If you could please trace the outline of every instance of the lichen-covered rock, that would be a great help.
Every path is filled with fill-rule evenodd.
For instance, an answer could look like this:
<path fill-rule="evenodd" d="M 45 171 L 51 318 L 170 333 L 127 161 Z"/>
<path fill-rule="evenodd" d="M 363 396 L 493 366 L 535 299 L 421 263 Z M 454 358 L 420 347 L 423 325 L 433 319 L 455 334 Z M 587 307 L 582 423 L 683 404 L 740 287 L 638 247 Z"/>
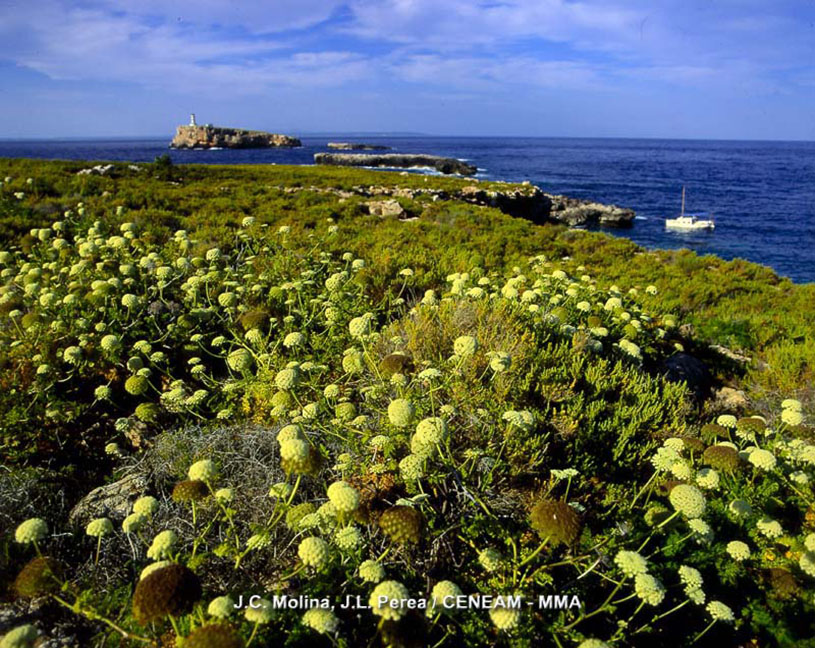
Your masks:
<path fill-rule="evenodd" d="M 92 519 L 101 517 L 124 518 L 130 511 L 130 507 L 135 500 L 149 490 L 148 480 L 143 474 L 133 473 L 113 483 L 96 488 L 78 502 L 70 512 L 69 518 L 70 524 L 83 525 Z"/>

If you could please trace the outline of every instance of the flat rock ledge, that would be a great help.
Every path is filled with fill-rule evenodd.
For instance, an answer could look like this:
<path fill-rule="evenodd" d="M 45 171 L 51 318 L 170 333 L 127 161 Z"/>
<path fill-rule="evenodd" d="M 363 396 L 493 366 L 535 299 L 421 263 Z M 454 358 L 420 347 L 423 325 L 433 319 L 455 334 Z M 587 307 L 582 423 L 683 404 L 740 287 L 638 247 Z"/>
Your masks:
<path fill-rule="evenodd" d="M 181 149 L 248 148 L 301 147 L 301 141 L 297 138 L 286 135 L 265 132 L 213 126 L 201 126 L 183 125 L 177 127 L 176 133 L 170 144 L 171 148 Z"/>
<path fill-rule="evenodd" d="M 433 168 L 444 174 L 474 175 L 477 171 L 476 167 L 456 159 L 424 154 L 353 154 L 331 153 L 315 153 L 314 158 L 315 164 L 346 166 L 404 168 L 411 168 L 426 167 Z"/>
<path fill-rule="evenodd" d="M 452 192 L 434 189 L 378 186 L 354 186 L 347 190 L 312 186 L 303 188 L 280 186 L 276 188 L 286 193 L 295 193 L 303 190 L 318 193 L 330 193 L 344 200 L 355 196 L 377 199 L 365 204 L 370 213 L 386 217 L 406 218 L 407 214 L 396 199 L 400 198 L 415 199 L 428 196 L 432 201 L 457 200 L 484 207 L 492 207 L 512 216 L 526 219 L 536 223 L 554 222 L 571 226 L 598 225 L 609 227 L 629 227 L 634 218 L 634 211 L 610 205 L 548 194 L 531 184 L 523 184 L 507 184 L 505 189 L 485 188 L 475 185 L 469 185 Z"/>
<path fill-rule="evenodd" d="M 396 199 L 407 198 L 411 200 L 425 196 L 436 202 L 440 200 L 458 200 L 482 207 L 492 207 L 517 218 L 524 218 L 535 223 L 559 223 L 573 227 L 587 225 L 600 225 L 606 227 L 629 227 L 634 219 L 634 211 L 613 205 L 605 205 L 591 201 L 544 193 L 536 186 L 526 183 L 520 185 L 507 183 L 506 189 L 485 189 L 476 185 L 469 185 L 456 191 L 405 187 L 365 186 L 358 185 L 347 189 L 320 187 L 287 187 L 279 184 L 276 188 L 284 193 L 296 193 L 302 191 L 333 194 L 342 200 L 356 196 L 376 199 L 365 204 L 370 214 L 405 219 L 408 215 Z"/>
<path fill-rule="evenodd" d="M 336 150 L 355 150 L 378 151 L 390 150 L 391 147 L 383 145 L 378 145 L 362 143 L 342 142 L 330 142 L 326 144 L 328 148 Z"/>

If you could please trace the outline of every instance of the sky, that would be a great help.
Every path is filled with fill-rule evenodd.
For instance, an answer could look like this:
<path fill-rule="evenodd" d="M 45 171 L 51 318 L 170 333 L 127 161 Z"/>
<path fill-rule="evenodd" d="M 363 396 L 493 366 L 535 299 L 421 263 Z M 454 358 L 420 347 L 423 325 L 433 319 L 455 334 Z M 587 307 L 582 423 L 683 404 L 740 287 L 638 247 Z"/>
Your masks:
<path fill-rule="evenodd" d="M 317 132 L 406 132 L 466 136 L 656 137 L 671 138 L 815 140 L 815 0 L 185 0 L 0 0 L 0 138 L 168 136 L 195 111 L 199 122 L 300 135 Z"/>

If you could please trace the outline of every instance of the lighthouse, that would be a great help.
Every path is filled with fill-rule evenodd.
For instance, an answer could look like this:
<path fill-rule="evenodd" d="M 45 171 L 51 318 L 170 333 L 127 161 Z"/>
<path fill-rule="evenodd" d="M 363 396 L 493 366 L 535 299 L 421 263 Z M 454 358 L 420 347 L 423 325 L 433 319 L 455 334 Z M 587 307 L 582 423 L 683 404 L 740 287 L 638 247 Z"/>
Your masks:
<path fill-rule="evenodd" d="M 195 115 L 194 113 L 191 113 L 190 117 L 190 121 L 189 126 L 193 127 L 197 126 L 196 122 Z"/>

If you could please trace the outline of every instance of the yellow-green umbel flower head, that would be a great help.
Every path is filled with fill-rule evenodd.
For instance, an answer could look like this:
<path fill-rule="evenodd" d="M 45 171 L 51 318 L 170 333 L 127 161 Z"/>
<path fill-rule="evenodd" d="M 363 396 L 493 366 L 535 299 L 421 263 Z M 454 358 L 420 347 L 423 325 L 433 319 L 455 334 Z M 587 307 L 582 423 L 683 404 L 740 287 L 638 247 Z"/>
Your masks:
<path fill-rule="evenodd" d="M 478 349 L 478 343 L 475 337 L 469 336 L 460 336 L 454 340 L 453 348 L 455 355 L 464 358 L 474 355 Z"/>
<path fill-rule="evenodd" d="M 327 564 L 330 553 L 329 545 L 322 539 L 317 537 L 307 537 L 301 541 L 298 550 L 298 555 L 302 561 L 307 566 L 312 567 L 318 570 L 323 568 Z"/>
<path fill-rule="evenodd" d="M 492 354 L 490 362 L 490 368 L 496 373 L 502 373 L 508 371 L 511 366 L 511 356 L 505 352 L 496 352 Z"/>
<path fill-rule="evenodd" d="M 360 501 L 359 493 L 354 487 L 343 481 L 338 481 L 333 483 L 328 487 L 327 492 L 329 500 L 334 506 L 339 513 L 351 513 L 358 508 Z"/>
<path fill-rule="evenodd" d="M 782 401 L 781 406 L 782 410 L 796 411 L 801 412 L 802 410 L 802 404 L 800 400 L 794 399 L 786 399 Z"/>
<path fill-rule="evenodd" d="M 292 390 L 300 383 L 301 375 L 298 367 L 294 366 L 294 367 L 285 368 L 278 372 L 275 377 L 275 383 L 278 389 L 285 390 Z"/>
<path fill-rule="evenodd" d="M 76 365 L 81 361 L 83 356 L 81 348 L 77 346 L 69 346 L 64 350 L 63 354 L 63 358 L 65 362 Z"/>
<path fill-rule="evenodd" d="M 0 648 L 33 648 L 40 632 L 32 625 L 25 624 L 14 628 L 7 632 L 0 643 Z"/>
<path fill-rule="evenodd" d="M 403 398 L 399 398 L 390 402 L 388 409 L 388 417 L 391 424 L 397 427 L 406 427 L 411 424 L 415 415 L 415 408 L 409 400 Z"/>
<path fill-rule="evenodd" d="M 649 605 L 655 606 L 660 604 L 663 600 L 665 596 L 665 588 L 659 580 L 648 574 L 637 574 L 635 578 L 635 593 L 639 599 Z"/>
<path fill-rule="evenodd" d="M 424 518 L 421 512 L 409 506 L 396 505 L 386 510 L 380 517 L 379 524 L 384 533 L 394 542 L 399 544 L 418 543 L 421 538 L 424 526 Z"/>
<path fill-rule="evenodd" d="M 307 441 L 296 439 L 287 439 L 280 444 L 281 465 L 286 473 L 308 473 L 314 468 L 314 464 L 311 447 Z"/>
<path fill-rule="evenodd" d="M 363 373 L 365 366 L 363 353 L 357 349 L 349 349 L 344 354 L 342 361 L 343 370 L 347 373 L 351 375 Z"/>
<path fill-rule="evenodd" d="M 432 605 L 428 607 L 427 613 L 429 616 L 435 613 L 444 612 L 452 612 L 456 606 L 456 598 L 462 595 L 462 591 L 457 584 L 449 580 L 445 580 L 437 583 L 433 588 L 431 592 L 431 597 Z"/>
<path fill-rule="evenodd" d="M 89 522 L 86 527 L 86 535 L 93 537 L 100 538 L 113 532 L 113 525 L 110 519 L 106 518 L 97 518 Z"/>
<path fill-rule="evenodd" d="M 138 532 L 148 520 L 147 516 L 141 513 L 136 513 L 134 512 L 127 516 L 122 523 L 122 529 L 125 534 L 132 534 Z"/>
<path fill-rule="evenodd" d="M 110 387 L 106 385 L 100 385 L 95 389 L 94 394 L 95 398 L 99 400 L 109 400 L 112 394 L 112 391 Z"/>
<path fill-rule="evenodd" d="M 165 530 L 156 535 L 147 551 L 147 556 L 155 561 L 169 556 L 178 541 L 178 536 L 173 530 Z"/>
<path fill-rule="evenodd" d="M 726 546 L 727 553 L 735 560 L 739 562 L 746 560 L 750 557 L 751 553 L 749 545 L 741 541 L 731 541 Z"/>
<path fill-rule="evenodd" d="M 140 420 L 146 423 L 154 422 L 159 416 L 161 411 L 157 404 L 150 402 L 146 403 L 142 403 L 135 408 L 134 415 Z"/>
<path fill-rule="evenodd" d="M 339 620 L 331 609 L 320 608 L 311 608 L 305 612 L 302 618 L 302 623 L 313 630 L 321 634 L 333 634 L 339 626 Z"/>
<path fill-rule="evenodd" d="M 593 638 L 589 638 L 582 641 L 576 648 L 609 648 L 608 644 L 607 644 L 601 640 Z"/>
<path fill-rule="evenodd" d="M 365 315 L 353 318 L 349 323 L 349 331 L 352 337 L 358 339 L 362 339 L 370 335 L 372 327 L 373 316 L 367 312 Z"/>
<path fill-rule="evenodd" d="M 645 574 L 648 570 L 647 559 L 637 552 L 626 550 L 621 550 L 616 555 L 614 561 L 624 574 L 628 577 L 632 577 L 641 574 Z"/>
<path fill-rule="evenodd" d="M 293 531 L 297 531 L 300 527 L 300 522 L 307 516 L 316 512 L 316 506 L 310 502 L 303 502 L 292 507 L 286 512 L 285 519 L 285 523 L 288 528 Z"/>
<path fill-rule="evenodd" d="M 782 422 L 790 426 L 797 426 L 803 424 L 804 416 L 800 410 L 788 409 L 784 409 L 781 414 L 781 418 Z"/>
<path fill-rule="evenodd" d="M 151 516 L 159 509 L 159 502 L 155 497 L 147 495 L 149 496 L 142 496 L 136 500 L 133 506 L 133 513 L 140 513 L 147 516 Z"/>
<path fill-rule="evenodd" d="M 230 503 L 234 500 L 235 494 L 234 489 L 226 487 L 228 488 L 221 488 L 216 491 L 214 495 L 217 502 L 224 504 Z"/>
<path fill-rule="evenodd" d="M 353 551 L 361 546 L 363 542 L 363 538 L 359 529 L 354 526 L 348 526 L 338 530 L 334 535 L 334 543 L 343 551 L 349 552 Z"/>
<path fill-rule="evenodd" d="M 722 621 L 728 623 L 732 623 L 735 617 L 730 607 L 719 601 L 710 601 L 707 605 L 706 609 L 714 621 Z"/>
<path fill-rule="evenodd" d="M 694 486 L 686 484 L 679 484 L 672 489 L 669 496 L 669 500 L 675 509 L 684 515 L 689 518 L 696 518 L 700 517 L 704 514 L 706 506 L 705 498 L 699 489 Z"/>
<path fill-rule="evenodd" d="M 357 410 L 356 405 L 352 402 L 340 402 L 335 409 L 335 414 L 336 418 L 343 422 L 351 422 L 357 415 Z"/>
<path fill-rule="evenodd" d="M 305 441 L 306 440 L 299 425 L 295 424 L 290 424 L 281 428 L 276 437 L 278 443 L 283 443 L 288 440 L 293 439 L 301 440 Z"/>
<path fill-rule="evenodd" d="M 111 334 L 109 334 L 104 336 L 101 340 L 100 345 L 104 351 L 110 354 L 114 354 L 118 352 L 121 348 L 121 342 L 118 336 Z"/>
<path fill-rule="evenodd" d="M 501 602 L 490 609 L 489 615 L 491 620 L 495 627 L 502 631 L 508 632 L 517 627 L 521 619 L 521 613 L 519 609 L 513 605 L 507 597 L 497 597 Z"/>
<path fill-rule="evenodd" d="M 488 572 L 494 572 L 499 570 L 504 564 L 504 559 L 501 553 L 496 548 L 488 548 L 480 551 L 478 558 L 480 565 Z"/>
<path fill-rule="evenodd" d="M 177 616 L 187 613 L 201 597 L 202 593 L 200 582 L 197 576 L 189 569 L 181 565 L 172 563 L 154 571 L 139 581 L 133 596 L 133 615 L 137 622 L 143 625 L 160 620 L 170 615 Z"/>
<path fill-rule="evenodd" d="M 221 307 L 226 308 L 234 308 L 238 303 L 238 297 L 235 293 L 231 292 L 223 292 L 218 297 L 218 302 Z"/>
<path fill-rule="evenodd" d="M 414 454 L 409 454 L 400 461 L 399 464 L 400 473 L 403 479 L 408 482 L 418 480 L 424 477 L 424 457 Z"/>
<path fill-rule="evenodd" d="M 720 481 L 719 474 L 714 469 L 708 468 L 701 468 L 696 475 L 696 482 L 699 487 L 708 490 L 713 490 L 719 487 Z"/>
<path fill-rule="evenodd" d="M 188 474 L 188 478 L 191 480 L 204 481 L 204 482 L 209 481 L 215 478 L 217 474 L 217 470 L 214 463 L 210 459 L 205 459 L 196 462 L 189 467 Z"/>
<path fill-rule="evenodd" d="M 213 599 L 209 604 L 207 608 L 207 612 L 209 616 L 220 619 L 227 619 L 235 612 L 234 601 L 229 595 L 225 595 Z"/>
<path fill-rule="evenodd" d="M 183 648 L 243 648 L 244 642 L 237 630 L 229 625 L 220 623 L 215 623 L 202 626 L 195 629 L 184 639 Z"/>
<path fill-rule="evenodd" d="M 37 542 L 44 539 L 48 533 L 48 525 L 42 518 L 31 518 L 18 525 L 15 531 L 15 542 L 22 544 L 28 544 Z"/>
<path fill-rule="evenodd" d="M 283 341 L 283 345 L 287 348 L 298 348 L 303 346 L 306 341 L 306 337 L 300 332 L 291 332 L 286 335 Z"/>
<path fill-rule="evenodd" d="M 408 590 L 402 583 L 392 580 L 388 580 L 380 583 L 375 587 L 369 598 L 369 605 L 375 615 L 387 620 L 397 621 L 405 615 L 407 611 L 407 602 L 410 596 Z"/>
<path fill-rule="evenodd" d="M 445 421 L 439 417 L 430 417 L 424 419 L 417 424 L 416 431 L 411 440 L 411 449 L 413 453 L 422 457 L 427 458 L 433 456 L 437 451 L 440 444 L 442 444 L 447 434 L 447 427 Z"/>
<path fill-rule="evenodd" d="M 381 564 L 373 560 L 365 560 L 359 565 L 358 570 L 359 576 L 364 582 L 373 583 L 379 583 L 385 578 L 385 571 Z"/>
<path fill-rule="evenodd" d="M 242 373 L 250 370 L 253 362 L 251 353 L 246 349 L 241 348 L 231 351 L 227 357 L 227 363 L 231 370 Z"/>
<path fill-rule="evenodd" d="M 752 465 L 761 470 L 770 471 L 775 468 L 777 461 L 772 452 L 758 448 L 757 448 L 748 454 L 748 460 Z"/>
<path fill-rule="evenodd" d="M 804 551 L 799 559 L 799 566 L 804 573 L 813 578 L 815 578 L 815 551 Z"/>

